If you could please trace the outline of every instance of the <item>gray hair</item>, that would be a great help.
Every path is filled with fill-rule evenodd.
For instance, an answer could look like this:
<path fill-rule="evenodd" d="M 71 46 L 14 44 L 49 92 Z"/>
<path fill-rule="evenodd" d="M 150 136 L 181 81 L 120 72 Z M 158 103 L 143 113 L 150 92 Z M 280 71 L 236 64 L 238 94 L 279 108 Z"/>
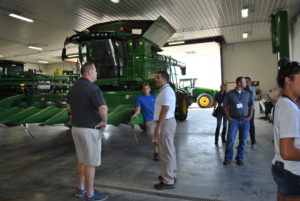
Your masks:
<path fill-rule="evenodd" d="M 81 68 L 81 75 L 83 75 L 89 72 L 94 68 L 95 68 L 95 67 L 94 63 L 90 62 L 88 62 L 84 64 Z"/>

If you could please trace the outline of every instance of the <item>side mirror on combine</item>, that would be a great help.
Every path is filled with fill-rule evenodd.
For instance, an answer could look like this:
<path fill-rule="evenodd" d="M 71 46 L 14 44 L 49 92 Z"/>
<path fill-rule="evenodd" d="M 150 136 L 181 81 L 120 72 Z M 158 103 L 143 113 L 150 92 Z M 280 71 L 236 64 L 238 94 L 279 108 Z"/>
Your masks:
<path fill-rule="evenodd" d="M 186 67 L 181 67 L 180 70 L 181 68 L 181 73 L 182 75 L 186 75 Z"/>
<path fill-rule="evenodd" d="M 61 55 L 62 61 L 63 61 L 68 58 L 66 55 L 66 48 L 64 47 L 62 51 L 62 57 Z"/>

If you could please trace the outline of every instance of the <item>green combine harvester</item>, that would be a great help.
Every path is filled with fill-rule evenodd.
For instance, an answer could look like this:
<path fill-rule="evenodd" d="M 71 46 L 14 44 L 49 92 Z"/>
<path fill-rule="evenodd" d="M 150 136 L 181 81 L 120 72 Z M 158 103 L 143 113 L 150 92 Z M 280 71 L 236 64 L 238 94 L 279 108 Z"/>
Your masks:
<path fill-rule="evenodd" d="M 155 21 L 143 21 L 125 20 L 96 24 L 66 39 L 62 53 L 62 59 L 65 60 L 70 58 L 77 54 L 81 65 L 87 62 L 93 62 L 97 68 L 98 78 L 95 84 L 100 87 L 108 104 L 109 112 L 108 123 L 115 125 L 128 122 L 134 110 L 137 97 L 142 93 L 142 83 L 149 82 L 155 95 L 159 90 L 155 87 L 154 80 L 155 73 L 162 70 L 166 70 L 170 75 L 170 82 L 176 93 L 177 99 L 176 118 L 182 121 L 187 118 L 188 108 L 188 96 L 186 90 L 178 88 L 179 84 L 178 76 L 185 73 L 185 65 L 172 58 L 158 54 L 163 46 L 175 31 L 166 20 L 160 17 Z M 4 123 L 8 124 L 13 123 L 41 123 L 45 125 L 62 124 L 69 124 L 65 99 L 67 94 L 41 94 L 23 93 L 23 94 L 7 98 L 0 101 L 0 123 Z M 142 115 L 140 115 L 130 123 L 134 124 L 140 124 L 144 122 Z"/>

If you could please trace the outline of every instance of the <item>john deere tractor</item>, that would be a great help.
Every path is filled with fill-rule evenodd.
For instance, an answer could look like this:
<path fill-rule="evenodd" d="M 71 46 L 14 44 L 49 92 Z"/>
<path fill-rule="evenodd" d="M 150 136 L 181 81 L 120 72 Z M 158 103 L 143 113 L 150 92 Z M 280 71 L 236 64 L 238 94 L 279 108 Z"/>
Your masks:
<path fill-rule="evenodd" d="M 156 21 L 144 20 L 140 21 L 134 20 L 122 20 L 97 24 L 90 27 L 69 37 L 65 41 L 61 59 L 66 60 L 78 55 L 80 66 L 87 62 L 93 62 L 97 68 L 98 78 L 95 83 L 102 89 L 105 98 L 109 109 L 108 123 L 115 125 L 128 122 L 134 110 L 137 97 L 142 93 L 142 84 L 146 82 L 150 83 L 153 93 L 158 95 L 158 90 L 155 86 L 154 79 L 156 72 L 164 70 L 170 74 L 170 83 L 176 93 L 177 99 L 176 117 L 181 121 L 187 119 L 188 107 L 188 98 L 186 93 L 178 87 L 179 81 L 177 76 L 181 74 L 185 74 L 185 65 L 170 57 L 160 55 L 158 52 L 162 51 L 160 47 L 164 45 L 175 31 L 163 17 L 159 17 Z M 46 125 L 69 122 L 65 105 L 65 94 L 23 94 L 18 96 L 5 99 L 0 102 L 0 108 L 8 108 L 0 114 L 0 123 L 23 123 L 40 122 Z M 137 124 L 143 123 L 143 118 L 140 114 L 139 117 L 130 123 Z"/>
<path fill-rule="evenodd" d="M 194 102 L 196 102 L 200 108 L 208 108 L 213 106 L 214 104 L 214 98 L 218 90 L 200 87 L 195 87 L 195 85 L 197 78 L 183 78 L 185 79 L 180 79 L 180 88 L 184 89 L 186 91 L 188 98 L 189 105 L 190 105 Z"/>

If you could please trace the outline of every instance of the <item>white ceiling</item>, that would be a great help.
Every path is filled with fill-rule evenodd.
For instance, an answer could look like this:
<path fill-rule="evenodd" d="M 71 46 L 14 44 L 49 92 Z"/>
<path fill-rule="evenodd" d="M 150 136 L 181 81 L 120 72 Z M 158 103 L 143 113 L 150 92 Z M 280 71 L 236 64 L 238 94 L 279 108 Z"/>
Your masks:
<path fill-rule="evenodd" d="M 269 16 L 277 11 L 287 9 L 287 2 L 292 1 L 299 4 L 300 0 L 122 0 L 117 4 L 110 2 L 110 0 L 0 0 L 0 53 L 3 57 L 1 59 L 17 60 L 19 61 L 35 63 L 39 60 L 44 60 L 50 63 L 56 63 L 61 62 L 60 57 L 65 37 L 74 34 L 73 30 L 81 31 L 94 24 L 123 19 L 138 20 L 154 20 L 162 16 L 176 29 L 176 33 L 172 37 L 170 41 L 204 38 L 218 36 L 223 36 L 226 43 L 235 43 L 270 39 L 270 25 Z M 24 22 L 7 16 L 10 13 L 15 13 L 34 19 L 33 23 Z M 246 6 L 250 9 L 249 18 L 241 18 L 241 9 Z M 38 51 L 27 48 L 28 44 L 43 47 L 43 51 Z M 242 32 L 250 32 L 249 39 L 242 39 Z"/>

